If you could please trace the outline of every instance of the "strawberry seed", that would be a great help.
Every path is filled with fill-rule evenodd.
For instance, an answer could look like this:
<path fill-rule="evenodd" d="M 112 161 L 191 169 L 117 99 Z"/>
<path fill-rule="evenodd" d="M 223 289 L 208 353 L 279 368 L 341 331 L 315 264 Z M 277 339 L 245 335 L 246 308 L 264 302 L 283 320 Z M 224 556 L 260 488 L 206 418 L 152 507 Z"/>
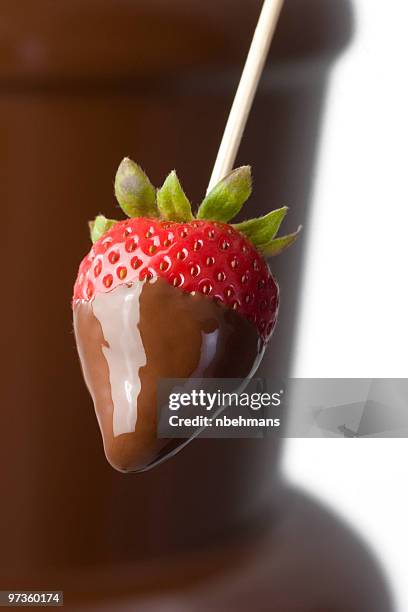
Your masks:
<path fill-rule="evenodd" d="M 105 276 L 103 280 L 103 283 L 106 288 L 110 288 L 113 282 L 113 278 L 111 274 L 109 274 Z"/>
<path fill-rule="evenodd" d="M 110 263 L 113 264 L 114 264 L 119 260 L 120 256 L 118 252 L 117 251 L 113 251 L 109 254 L 108 258 Z"/>
<path fill-rule="evenodd" d="M 116 272 L 119 279 L 122 280 L 125 278 L 126 278 L 127 273 L 127 269 L 123 266 L 120 266 L 117 270 Z"/>

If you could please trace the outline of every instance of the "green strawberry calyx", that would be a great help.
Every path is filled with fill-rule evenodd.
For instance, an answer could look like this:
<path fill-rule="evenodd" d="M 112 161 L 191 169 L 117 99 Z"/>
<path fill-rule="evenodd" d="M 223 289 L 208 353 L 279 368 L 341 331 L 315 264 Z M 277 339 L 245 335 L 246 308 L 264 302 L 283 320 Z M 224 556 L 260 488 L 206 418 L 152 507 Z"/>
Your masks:
<path fill-rule="evenodd" d="M 238 214 L 252 193 L 252 178 L 250 166 L 243 166 L 235 169 L 220 181 L 206 196 L 198 208 L 196 216 L 193 215 L 191 204 L 182 187 L 175 171 L 170 172 L 162 186 L 156 190 L 141 167 L 126 156 L 119 165 L 115 179 L 115 196 L 123 212 L 130 218 L 139 217 L 159 218 L 168 221 L 189 222 L 195 219 L 228 223 Z M 301 226 L 294 232 L 287 235 L 276 237 L 289 208 L 285 206 L 270 212 L 264 216 L 233 224 L 232 227 L 246 236 L 265 257 L 277 255 L 293 244 L 300 234 Z M 91 238 L 94 243 L 118 221 L 99 215 L 89 223 Z"/>

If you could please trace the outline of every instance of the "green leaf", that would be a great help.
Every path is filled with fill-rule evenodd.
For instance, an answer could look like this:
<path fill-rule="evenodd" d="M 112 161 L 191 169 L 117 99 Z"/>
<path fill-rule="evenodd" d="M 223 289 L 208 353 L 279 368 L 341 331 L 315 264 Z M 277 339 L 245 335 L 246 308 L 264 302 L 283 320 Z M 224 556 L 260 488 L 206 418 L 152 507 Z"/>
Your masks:
<path fill-rule="evenodd" d="M 157 191 L 157 203 L 160 215 L 165 220 L 181 222 L 191 221 L 193 217 L 190 203 L 183 190 L 175 171 L 173 170 L 166 179 L 162 187 Z"/>
<path fill-rule="evenodd" d="M 252 189 L 251 166 L 244 166 L 234 170 L 216 185 L 206 197 L 201 204 L 197 214 L 197 218 L 224 222 L 227 222 L 238 214 L 244 204 L 251 194 Z"/>
<path fill-rule="evenodd" d="M 262 217 L 249 220 L 233 225 L 235 229 L 241 232 L 256 246 L 268 243 L 275 237 L 288 210 L 286 206 L 273 211 Z"/>
<path fill-rule="evenodd" d="M 282 237 L 276 238 L 272 240 L 268 243 L 263 245 L 257 246 L 261 252 L 265 257 L 269 257 L 277 255 L 290 246 L 295 242 L 299 235 L 302 229 L 302 226 L 299 226 L 297 230 L 293 233 Z"/>
<path fill-rule="evenodd" d="M 158 210 L 156 204 L 156 194 L 155 189 L 140 166 L 128 158 L 124 158 L 118 168 L 115 179 L 115 195 L 122 209 L 128 217 L 158 217 Z"/>
<path fill-rule="evenodd" d="M 92 242 L 94 243 L 114 225 L 118 222 L 118 221 L 109 219 L 102 215 L 98 215 L 94 221 L 89 221 L 90 234 Z"/>

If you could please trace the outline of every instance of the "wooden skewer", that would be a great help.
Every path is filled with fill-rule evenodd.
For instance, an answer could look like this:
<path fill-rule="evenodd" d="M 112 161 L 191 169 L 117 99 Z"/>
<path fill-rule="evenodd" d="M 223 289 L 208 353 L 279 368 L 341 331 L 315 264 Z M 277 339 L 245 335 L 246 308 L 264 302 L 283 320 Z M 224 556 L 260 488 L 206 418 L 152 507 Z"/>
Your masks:
<path fill-rule="evenodd" d="M 232 170 L 248 117 L 263 69 L 284 0 L 265 0 L 263 6 L 237 90 L 230 112 L 208 187 L 207 193 L 223 178 Z"/>

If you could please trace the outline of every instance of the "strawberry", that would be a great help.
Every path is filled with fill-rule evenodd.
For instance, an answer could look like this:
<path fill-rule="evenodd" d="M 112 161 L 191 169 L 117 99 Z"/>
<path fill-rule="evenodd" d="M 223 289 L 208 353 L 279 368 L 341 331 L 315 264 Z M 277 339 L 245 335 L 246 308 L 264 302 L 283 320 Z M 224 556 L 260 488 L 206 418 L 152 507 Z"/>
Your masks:
<path fill-rule="evenodd" d="M 257 328 L 260 338 L 266 343 L 270 337 L 276 322 L 279 300 L 279 290 L 263 255 L 275 255 L 294 242 L 299 232 L 276 240 L 275 235 L 287 211 L 285 206 L 261 218 L 230 226 L 227 222 L 232 214 L 236 214 L 251 192 L 251 178 L 249 166 L 234 171 L 209 194 L 200 207 L 196 219 L 192 216 L 191 207 L 173 170 L 157 195 L 157 209 L 155 205 L 155 191 L 141 169 L 126 157 L 119 168 L 115 184 L 117 197 L 124 211 L 135 216 L 117 223 L 99 215 L 91 225 L 91 234 L 96 243 L 80 265 L 74 289 L 73 304 L 92 300 L 96 294 L 110 292 L 120 285 L 137 281 L 153 281 L 159 277 L 180 290 L 193 294 L 197 292 L 236 312 L 247 319 Z"/>
<path fill-rule="evenodd" d="M 232 225 L 228 223 L 239 211 L 251 192 L 252 185 L 250 168 L 246 166 L 233 171 L 206 196 L 194 217 L 189 202 L 173 170 L 157 192 L 141 168 L 126 157 L 120 165 L 115 179 L 115 191 L 118 202 L 128 218 L 119 222 L 100 215 L 90 224 L 93 246 L 80 265 L 73 296 L 74 326 L 79 354 L 85 379 L 93 399 L 104 443 L 105 453 L 112 466 L 123 472 L 142 471 L 183 447 L 185 442 L 157 437 L 157 384 L 162 379 L 248 378 L 255 372 L 276 323 L 279 297 L 278 286 L 264 258 L 276 254 L 294 242 L 299 231 L 276 239 L 276 234 L 287 212 L 286 206 L 263 217 Z"/>

